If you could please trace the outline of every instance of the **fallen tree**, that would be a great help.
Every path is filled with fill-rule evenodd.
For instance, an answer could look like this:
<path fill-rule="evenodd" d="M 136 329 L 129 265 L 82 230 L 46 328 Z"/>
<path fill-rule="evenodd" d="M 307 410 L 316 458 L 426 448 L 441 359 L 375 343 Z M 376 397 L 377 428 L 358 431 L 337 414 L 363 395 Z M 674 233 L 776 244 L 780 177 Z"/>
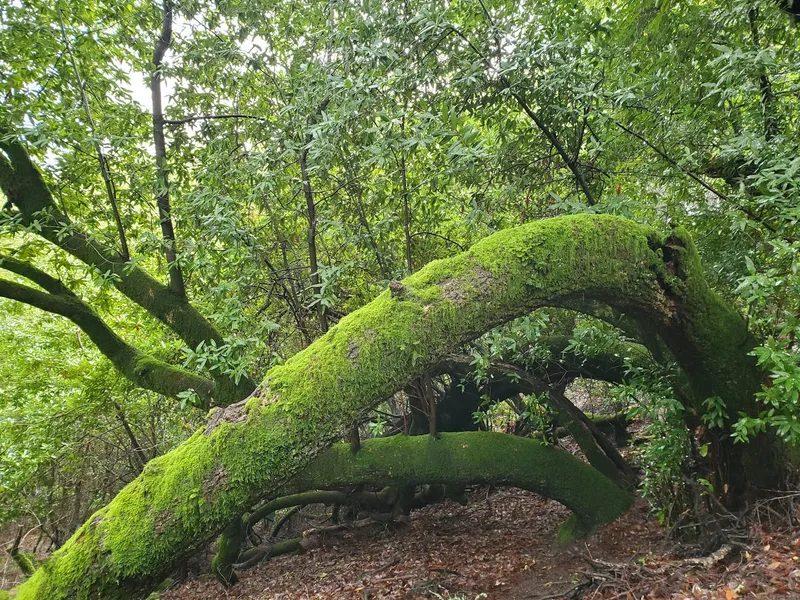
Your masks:
<path fill-rule="evenodd" d="M 557 423 L 568 430 L 590 464 L 607 477 L 622 487 L 630 489 L 634 487 L 635 476 L 627 463 L 615 447 L 589 418 L 562 393 L 526 371 L 514 365 L 496 362 L 491 365 L 490 373 L 492 377 L 486 387 L 490 397 L 498 399 L 507 399 L 519 393 L 540 395 L 553 411 Z M 470 358 L 456 355 L 446 358 L 443 364 L 453 372 L 468 369 L 470 364 Z"/>
<path fill-rule="evenodd" d="M 141 475 L 94 515 L 19 590 L 18 599 L 139 598 L 154 585 L 172 565 L 217 534 L 259 498 L 279 490 L 331 444 L 364 411 L 437 364 L 448 352 L 495 326 L 545 305 L 574 307 L 585 302 L 603 301 L 636 319 L 644 330 L 660 337 L 686 373 L 697 400 L 688 409 L 702 414 L 702 398 L 722 397 L 732 417 L 740 411 L 753 413 L 760 374 L 748 352 L 754 343 L 742 318 L 709 288 L 692 241 L 682 229 L 666 234 L 618 217 L 581 215 L 536 222 L 489 236 L 461 255 L 432 263 L 347 317 L 314 343 L 271 372 L 250 398 L 214 412 L 207 425 L 171 452 L 148 463 Z M 748 483 L 768 483 L 775 474 L 772 457 L 760 447 L 728 448 L 730 489 L 740 493 Z"/>
<path fill-rule="evenodd" d="M 566 542 L 600 525 L 611 522 L 626 511 L 631 502 L 631 496 L 615 485 L 598 471 L 567 452 L 535 440 L 488 432 L 442 433 L 438 440 L 428 436 L 398 436 L 364 441 L 358 454 L 352 455 L 349 444 L 336 444 L 313 462 L 280 491 L 283 497 L 268 503 L 240 524 L 236 523 L 228 535 L 223 536 L 226 554 L 219 553 L 213 567 L 222 580 L 235 582 L 232 564 L 238 561 L 244 527 L 278 509 L 305 503 L 345 503 L 348 495 L 338 492 L 306 495 L 300 492 L 365 485 L 409 486 L 427 484 L 505 484 L 535 492 L 558 501 L 573 511 L 573 516 L 559 529 L 559 541 Z M 353 494 L 353 501 L 374 506 L 388 503 L 376 494 Z"/>

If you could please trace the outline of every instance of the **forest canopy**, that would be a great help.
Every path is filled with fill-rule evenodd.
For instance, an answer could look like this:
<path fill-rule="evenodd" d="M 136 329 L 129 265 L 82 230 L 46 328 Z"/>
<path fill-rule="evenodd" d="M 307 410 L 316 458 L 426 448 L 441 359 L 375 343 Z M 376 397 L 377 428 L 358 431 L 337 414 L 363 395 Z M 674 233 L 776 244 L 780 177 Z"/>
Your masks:
<path fill-rule="evenodd" d="M 800 276 L 798 272 L 800 175 L 800 30 L 790 5 L 773 1 L 609 2 L 408 1 L 344 0 L 317 2 L 205 0 L 51 2 L 6 0 L 0 7 L 0 527 L 21 572 L 17 598 L 144 598 L 183 560 L 210 546 L 217 554 L 209 568 L 228 586 L 242 569 L 279 552 L 253 541 L 263 516 L 317 503 L 398 516 L 441 498 L 462 501 L 467 484 L 506 484 L 541 493 L 573 511 L 558 535 L 568 542 L 614 520 L 640 495 L 665 525 L 741 508 L 769 491 L 793 484 L 800 441 Z M 581 479 L 605 491 L 603 501 L 587 499 Z M 580 461 L 560 446 L 561 437 L 573 439 Z M 631 423 L 642 429 L 640 440 L 627 439 Z M 297 551 L 301 542 L 286 540 L 282 551 Z"/>

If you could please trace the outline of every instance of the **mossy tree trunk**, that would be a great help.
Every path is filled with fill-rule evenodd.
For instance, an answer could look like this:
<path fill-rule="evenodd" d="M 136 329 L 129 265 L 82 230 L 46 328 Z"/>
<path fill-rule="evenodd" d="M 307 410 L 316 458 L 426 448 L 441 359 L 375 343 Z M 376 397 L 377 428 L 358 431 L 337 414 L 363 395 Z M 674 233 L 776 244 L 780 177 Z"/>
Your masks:
<path fill-rule="evenodd" d="M 217 411 L 205 427 L 173 451 L 154 460 L 105 507 L 98 511 L 19 591 L 18 599 L 128 598 L 141 596 L 171 565 L 214 536 L 265 493 L 276 492 L 334 442 L 364 411 L 437 364 L 447 353 L 493 327 L 543 306 L 573 306 L 599 300 L 623 311 L 662 338 L 689 377 L 698 398 L 721 396 L 733 415 L 754 409 L 753 392 L 759 388 L 759 373 L 748 352 L 754 343 L 739 315 L 708 288 L 692 240 L 680 229 L 666 236 L 653 229 L 618 217 L 582 215 L 540 221 L 491 235 L 461 255 L 431 263 L 402 282 L 397 282 L 368 305 L 349 315 L 310 346 L 270 372 L 260 388 L 247 400 Z"/>
<path fill-rule="evenodd" d="M 364 441 L 358 455 L 353 455 L 348 444 L 338 443 L 314 461 L 283 489 L 291 494 L 267 503 L 247 518 L 246 526 L 250 527 L 268 514 L 285 507 L 312 503 L 345 504 L 349 499 L 343 491 L 302 493 L 323 488 L 351 488 L 365 484 L 411 486 L 433 483 L 459 485 L 479 483 L 505 484 L 535 492 L 558 501 L 573 511 L 574 518 L 559 536 L 562 541 L 571 541 L 567 533 L 587 533 L 597 526 L 611 522 L 627 510 L 633 499 L 599 472 L 569 453 L 535 440 L 488 432 L 441 433 L 438 440 L 428 435 L 391 437 Z M 219 578 L 233 584 L 237 578 L 231 566 L 239 557 L 235 550 L 244 540 L 244 521 L 238 519 L 223 532 L 214 568 Z M 388 507 L 389 501 L 380 494 L 357 492 L 351 496 L 355 503 Z"/>

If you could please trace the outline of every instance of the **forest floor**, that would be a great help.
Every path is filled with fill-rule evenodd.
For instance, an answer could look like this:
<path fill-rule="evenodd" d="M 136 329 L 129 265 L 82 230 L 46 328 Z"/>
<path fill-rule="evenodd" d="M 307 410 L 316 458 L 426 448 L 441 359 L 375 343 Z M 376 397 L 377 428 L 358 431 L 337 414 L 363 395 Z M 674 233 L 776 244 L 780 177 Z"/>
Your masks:
<path fill-rule="evenodd" d="M 473 490 L 465 507 L 449 501 L 413 512 L 410 522 L 397 526 L 378 525 L 328 534 L 320 546 L 301 555 L 279 557 L 241 573 L 240 583 L 227 591 L 210 575 L 196 576 L 160 596 L 164 600 L 208 600 L 222 598 L 233 600 L 392 599 L 427 599 L 554 600 L 559 599 L 626 600 L 653 599 L 732 600 L 741 598 L 800 599 L 800 528 L 769 529 L 756 514 L 747 542 L 725 547 L 706 559 L 678 558 L 675 543 L 667 540 L 664 529 L 640 502 L 622 518 L 586 539 L 563 548 L 555 544 L 556 528 L 570 513 L 556 502 L 516 489 L 501 488 L 489 491 L 485 487 Z"/>

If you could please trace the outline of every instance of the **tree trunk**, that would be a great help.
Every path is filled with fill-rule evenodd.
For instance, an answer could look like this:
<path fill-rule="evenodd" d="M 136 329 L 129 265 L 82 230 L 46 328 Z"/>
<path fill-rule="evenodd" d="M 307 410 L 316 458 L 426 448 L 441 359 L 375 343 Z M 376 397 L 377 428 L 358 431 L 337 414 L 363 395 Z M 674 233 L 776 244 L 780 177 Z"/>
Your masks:
<path fill-rule="evenodd" d="M 558 535 L 562 542 L 572 541 L 568 534 L 585 534 L 595 527 L 613 521 L 629 508 L 632 497 L 583 461 L 564 451 L 535 440 L 487 432 L 440 433 L 440 440 L 427 436 L 399 436 L 366 440 L 358 454 L 353 456 L 347 444 L 337 444 L 317 459 L 285 488 L 293 494 L 265 504 L 248 518 L 247 525 L 251 526 L 275 510 L 309 503 L 346 504 L 348 495 L 340 491 L 296 493 L 321 488 L 350 488 L 364 484 L 406 486 L 429 484 L 505 484 L 528 490 L 559 501 L 573 511 L 574 516 Z M 215 574 L 225 582 L 235 582 L 236 576 L 231 566 L 240 558 L 232 548 L 244 542 L 241 520 L 237 520 L 220 536 L 220 550 L 215 561 Z M 388 500 L 377 494 L 357 493 L 351 495 L 354 502 L 388 507 Z"/>
<path fill-rule="evenodd" d="M 259 497 L 276 492 L 333 443 L 364 411 L 434 366 L 447 353 L 493 327 L 538 308 L 598 300 L 622 310 L 661 337 L 683 367 L 699 397 L 721 396 L 733 417 L 741 410 L 753 413 L 760 374 L 748 352 L 754 344 L 741 317 L 708 288 L 693 243 L 681 229 L 664 236 L 653 229 L 613 216 L 580 215 L 539 221 L 489 236 L 461 255 L 431 263 L 350 315 L 303 351 L 270 370 L 264 383 L 249 399 L 216 411 L 205 427 L 171 452 L 149 462 L 143 473 L 97 513 L 19 589 L 18 600 L 82 598 L 140 598 L 165 571 L 198 546 L 210 540 Z M 759 482 L 768 471 L 757 457 L 743 461 L 746 469 L 731 469 Z M 432 448 L 445 442 L 424 437 Z"/>

